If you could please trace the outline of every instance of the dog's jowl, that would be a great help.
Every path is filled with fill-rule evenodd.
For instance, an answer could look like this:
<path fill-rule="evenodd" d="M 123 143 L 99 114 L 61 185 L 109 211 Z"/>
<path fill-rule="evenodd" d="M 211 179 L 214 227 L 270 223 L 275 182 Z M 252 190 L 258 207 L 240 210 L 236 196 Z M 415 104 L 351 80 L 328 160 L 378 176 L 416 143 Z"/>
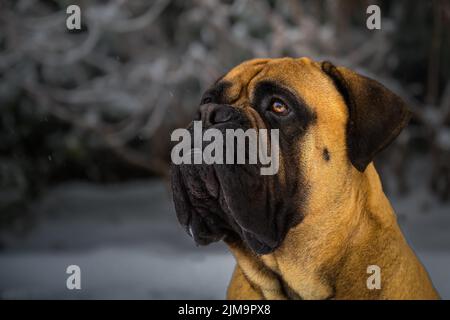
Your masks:
<path fill-rule="evenodd" d="M 191 235 L 196 243 L 203 245 L 222 240 L 226 242 L 237 262 L 228 290 L 229 299 L 433 299 L 438 297 L 426 271 L 405 240 L 397 224 L 395 214 L 383 191 L 380 180 L 372 161 L 377 154 L 391 143 L 408 123 L 410 113 L 402 100 L 378 82 L 328 62 L 316 62 L 306 58 L 284 58 L 280 59 L 258 59 L 245 62 L 237 66 L 216 82 L 203 96 L 196 121 L 201 121 L 203 129 L 216 129 L 215 135 L 222 134 L 224 142 L 227 130 L 255 130 L 258 136 L 262 130 L 278 130 L 276 147 L 274 139 L 266 138 L 267 146 L 272 152 L 278 147 L 276 174 L 262 175 L 260 170 L 264 165 L 261 161 L 219 162 L 178 162 L 172 165 L 172 182 L 174 201 L 179 221 Z M 376 290 L 367 287 L 367 268 L 372 265 L 379 266 L 381 277 Z M 193 152 L 203 152 L 209 145 L 201 141 Z M 243 157 L 257 159 L 251 149 L 247 148 Z M 187 130 L 193 132 L 193 124 Z"/>

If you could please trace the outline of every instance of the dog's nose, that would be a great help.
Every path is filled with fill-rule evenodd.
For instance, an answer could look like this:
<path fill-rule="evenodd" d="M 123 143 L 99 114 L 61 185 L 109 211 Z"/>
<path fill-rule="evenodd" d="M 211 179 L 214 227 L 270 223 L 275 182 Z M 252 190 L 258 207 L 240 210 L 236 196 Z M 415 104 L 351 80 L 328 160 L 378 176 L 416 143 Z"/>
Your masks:
<path fill-rule="evenodd" d="M 201 120 L 204 127 L 208 127 L 216 124 L 228 122 L 232 119 L 234 112 L 234 108 L 228 105 L 212 104 L 204 104 L 200 106 L 199 112 L 195 120 Z"/>

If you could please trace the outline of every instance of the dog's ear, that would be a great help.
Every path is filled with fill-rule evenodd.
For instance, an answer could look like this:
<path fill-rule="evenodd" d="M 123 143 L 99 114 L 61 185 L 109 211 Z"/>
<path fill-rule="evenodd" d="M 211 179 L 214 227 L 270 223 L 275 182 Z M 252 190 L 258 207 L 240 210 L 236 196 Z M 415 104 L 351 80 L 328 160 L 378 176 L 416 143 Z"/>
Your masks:
<path fill-rule="evenodd" d="M 347 125 L 347 142 L 348 154 L 351 162 L 359 171 L 363 172 L 368 165 L 373 159 L 375 155 L 391 143 L 397 137 L 400 132 L 407 124 L 410 118 L 411 114 L 402 99 L 378 82 L 358 74 L 344 67 L 337 67 L 329 62 L 323 62 L 321 65 L 322 69 L 333 81 L 338 90 L 343 97 L 348 107 L 349 118 Z"/>

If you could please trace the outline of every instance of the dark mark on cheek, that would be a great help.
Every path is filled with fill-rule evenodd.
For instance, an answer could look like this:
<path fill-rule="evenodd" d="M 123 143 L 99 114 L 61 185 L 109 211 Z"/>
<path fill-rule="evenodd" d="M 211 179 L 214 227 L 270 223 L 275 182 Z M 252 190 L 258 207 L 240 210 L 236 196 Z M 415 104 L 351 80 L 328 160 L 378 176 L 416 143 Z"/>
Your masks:
<path fill-rule="evenodd" d="M 323 151 L 323 157 L 325 161 L 329 161 L 330 159 L 330 154 L 327 148 L 324 148 Z"/>

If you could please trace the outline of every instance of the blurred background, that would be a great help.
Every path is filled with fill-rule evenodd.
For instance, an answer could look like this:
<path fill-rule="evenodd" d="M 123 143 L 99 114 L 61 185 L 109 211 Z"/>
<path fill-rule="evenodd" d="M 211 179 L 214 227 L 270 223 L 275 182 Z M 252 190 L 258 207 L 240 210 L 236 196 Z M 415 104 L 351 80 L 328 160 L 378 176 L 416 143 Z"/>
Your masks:
<path fill-rule="evenodd" d="M 316 60 L 328 60 L 354 69 L 381 82 L 404 98 L 414 113 L 411 123 L 390 148 L 379 156 L 376 163 L 405 235 L 424 263 L 442 297 L 450 299 L 450 0 L 423 1 L 291 0 L 187 0 L 116 0 L 74 1 L 0 0 L 0 298 L 144 298 L 223 298 L 235 262 L 222 244 L 197 249 L 177 223 L 171 199 L 168 177 L 171 130 L 188 125 L 197 108 L 202 91 L 229 69 L 244 60 L 257 57 L 308 56 Z M 72 4 L 80 5 L 82 29 L 69 31 L 66 27 L 66 7 Z M 82 290 L 66 289 L 66 267 L 71 264 L 80 265 Z M 368 30 L 366 9 L 372 3 L 381 7 L 381 30 Z"/>

